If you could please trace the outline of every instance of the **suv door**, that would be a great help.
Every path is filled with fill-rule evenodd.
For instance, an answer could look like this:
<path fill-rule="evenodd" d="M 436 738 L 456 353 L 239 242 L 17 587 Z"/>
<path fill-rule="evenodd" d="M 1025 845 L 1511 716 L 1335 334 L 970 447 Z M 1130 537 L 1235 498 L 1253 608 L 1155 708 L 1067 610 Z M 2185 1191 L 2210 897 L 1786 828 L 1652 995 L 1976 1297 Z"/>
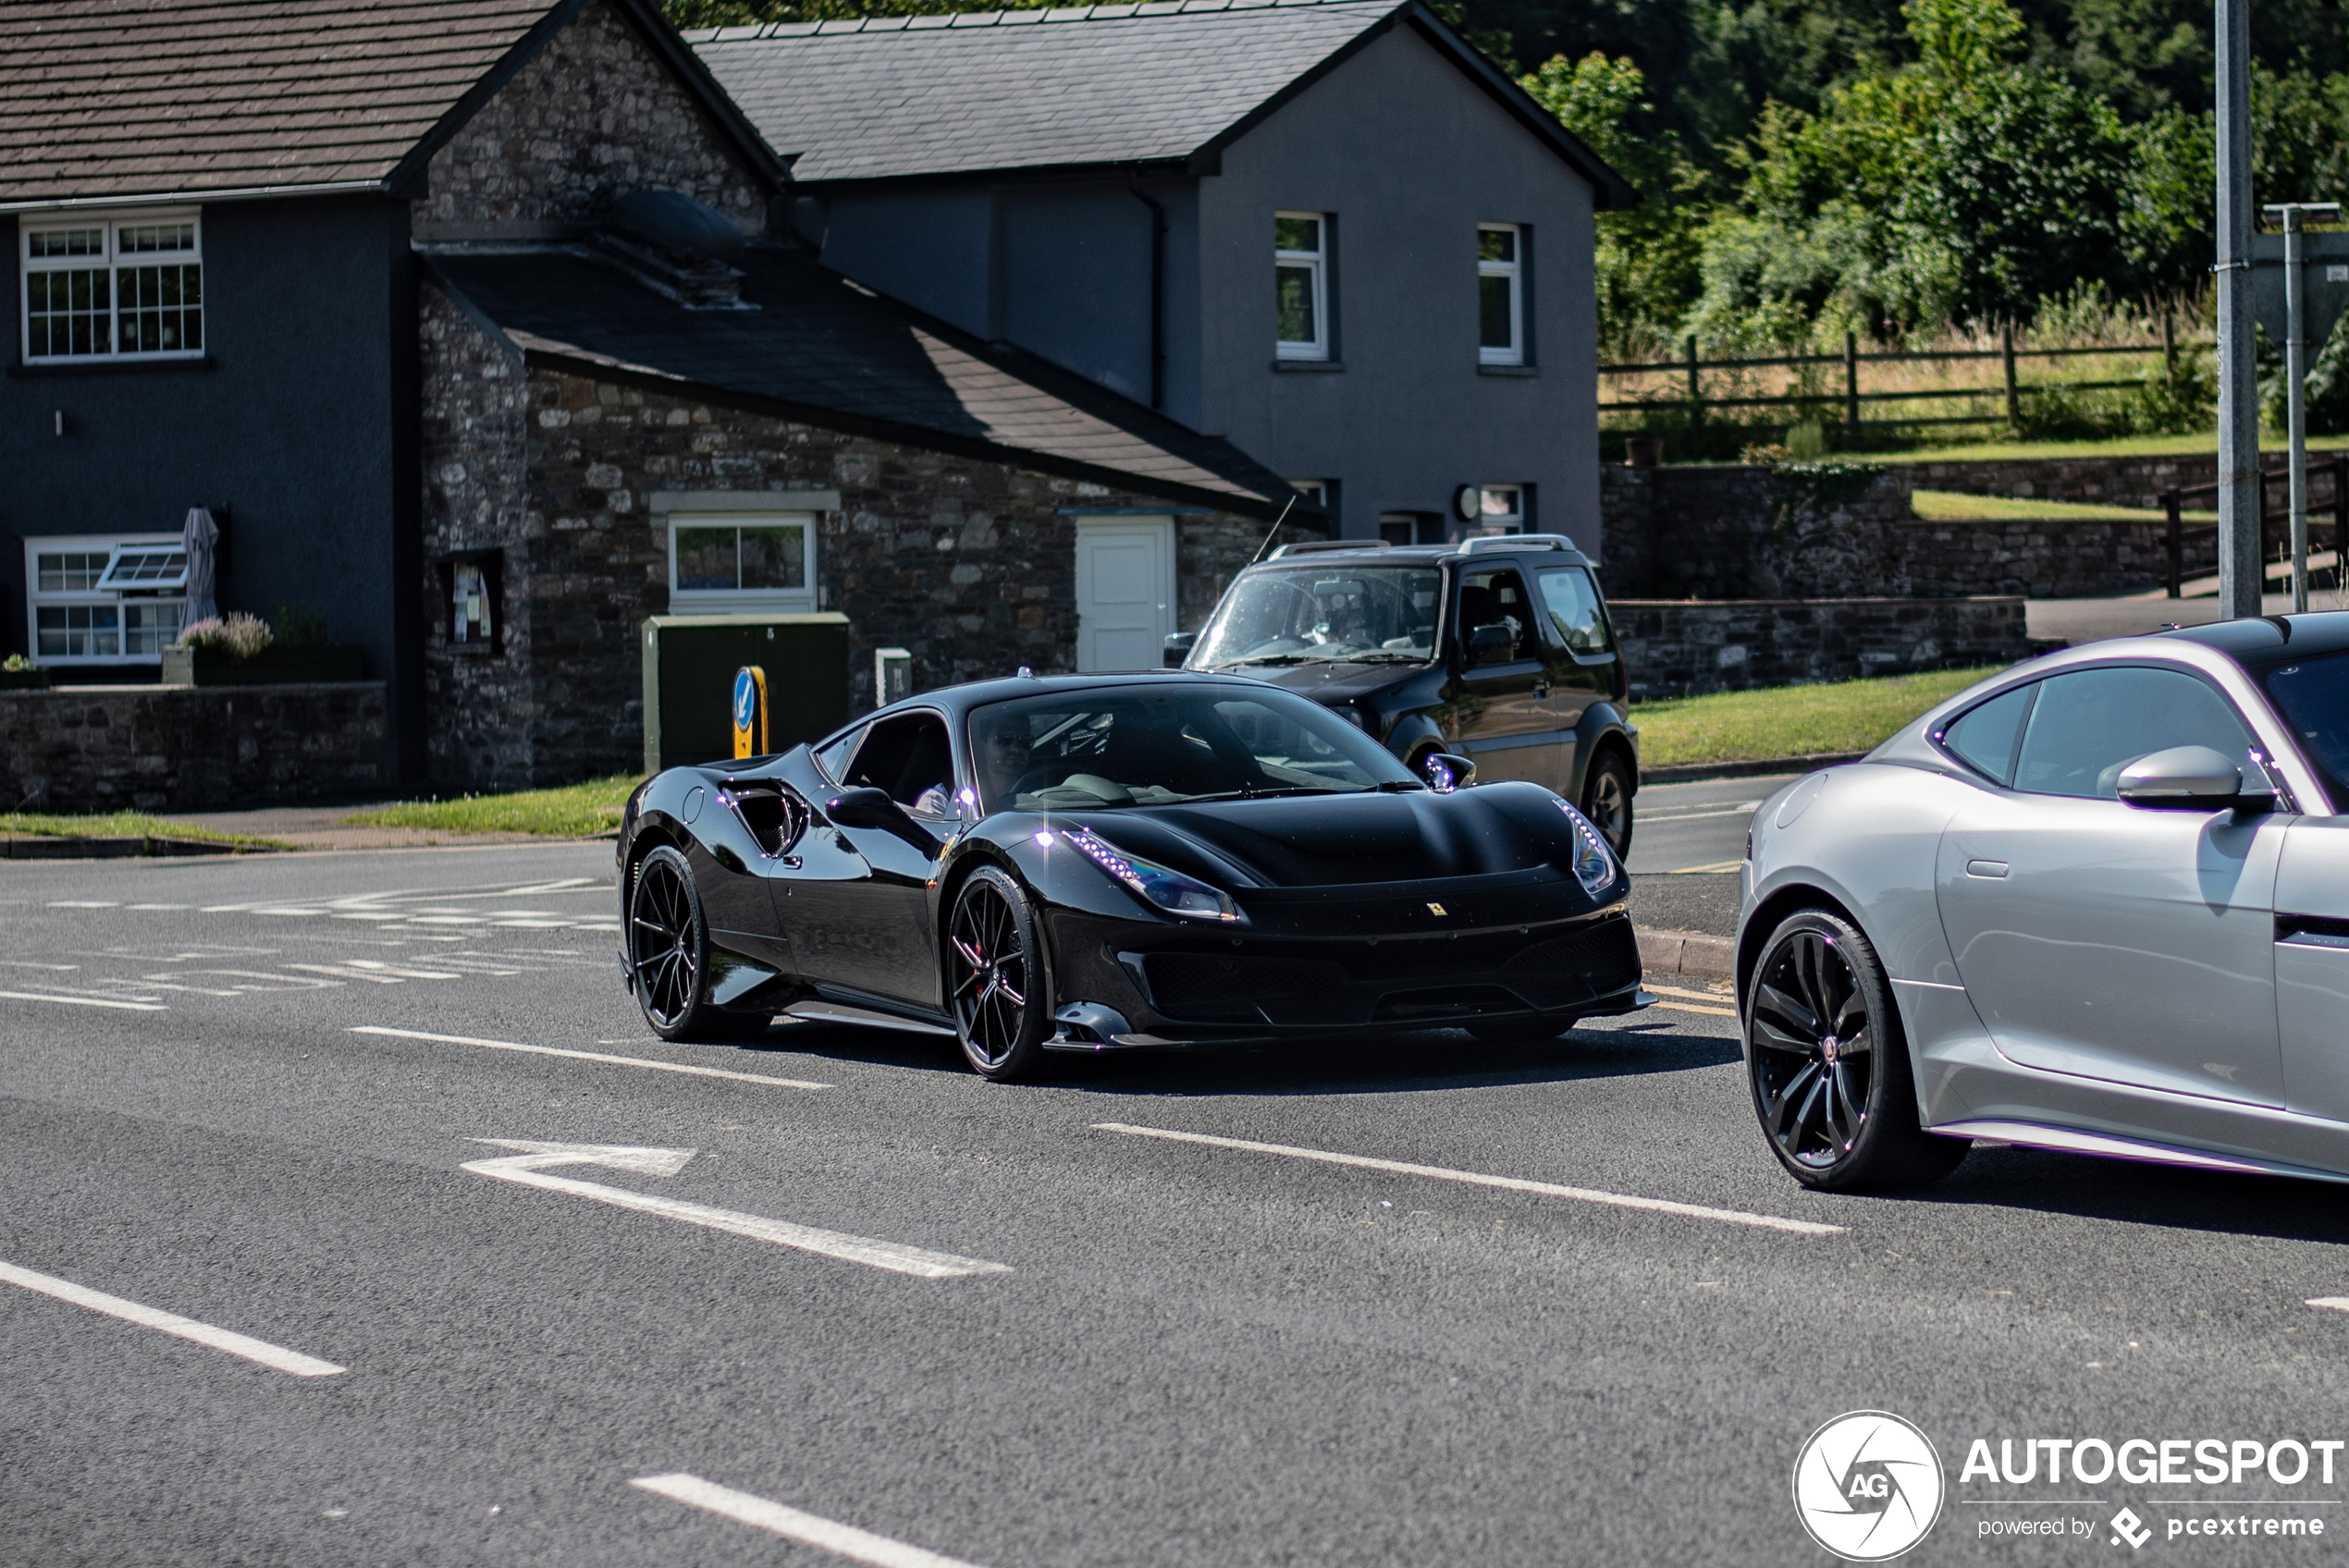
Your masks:
<path fill-rule="evenodd" d="M 1565 783 L 1559 727 L 1550 703 L 1552 675 L 1542 624 L 1520 571 L 1515 564 L 1470 565 L 1461 568 L 1454 601 L 1456 673 L 1448 688 L 1443 719 L 1448 743 L 1477 764 L 1479 781 L 1530 780 L 1556 790 Z M 1508 630 L 1507 647 L 1490 662 L 1474 663 L 1473 636 L 1478 628 L 1497 625 Z"/>
<path fill-rule="evenodd" d="M 1550 636 L 1548 707 L 1562 737 L 1560 792 L 1568 791 L 1582 761 L 1574 755 L 1578 729 L 1589 706 L 1614 694 L 1618 660 L 1598 589 L 1588 569 L 1578 565 L 1538 569 L 1534 575 Z"/>
<path fill-rule="evenodd" d="M 2132 665 L 2066 671 L 1990 700 L 1950 724 L 1943 744 L 1996 783 L 1962 807 L 1945 830 L 1936 864 L 1939 908 L 1962 981 L 2002 1055 L 2028 1066 L 2181 1093 L 2275 1107 L 2283 1101 L 2274 987 L 2273 900 L 2281 849 L 2292 818 L 2276 814 L 2243 817 L 2231 811 L 2139 809 L 2115 797 L 2117 776 L 2129 762 L 2171 746 L 2203 745 L 2247 760 L 2250 730 L 2217 689 L 2183 668 Z"/>

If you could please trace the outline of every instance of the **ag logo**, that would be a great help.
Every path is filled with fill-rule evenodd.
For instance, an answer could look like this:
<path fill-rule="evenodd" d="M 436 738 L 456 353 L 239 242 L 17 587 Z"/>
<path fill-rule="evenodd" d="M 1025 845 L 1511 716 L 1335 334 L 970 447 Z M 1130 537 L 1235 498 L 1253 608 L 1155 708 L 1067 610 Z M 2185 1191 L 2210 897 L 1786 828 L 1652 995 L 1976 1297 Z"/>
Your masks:
<path fill-rule="evenodd" d="M 1943 1501 L 1945 1478 L 1937 1452 L 1920 1429 L 1900 1417 L 1879 1412 L 1855 1412 L 1834 1418 L 1814 1433 L 1802 1448 L 1793 1473 L 1793 1494 L 1800 1519 L 1814 1539 L 1833 1555 L 1852 1562 L 1877 1562 L 1899 1556 L 1923 1538 L 1936 1522 Z"/>

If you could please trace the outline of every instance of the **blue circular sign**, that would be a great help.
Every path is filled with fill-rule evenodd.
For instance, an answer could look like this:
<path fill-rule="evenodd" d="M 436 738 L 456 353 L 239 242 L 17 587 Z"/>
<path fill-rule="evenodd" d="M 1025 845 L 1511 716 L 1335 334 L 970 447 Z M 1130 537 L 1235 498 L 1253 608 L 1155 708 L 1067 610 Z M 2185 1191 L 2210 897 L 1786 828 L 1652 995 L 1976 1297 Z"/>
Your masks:
<path fill-rule="evenodd" d="M 732 696 L 733 724 L 737 731 L 747 731 L 752 728 L 756 713 L 757 693 L 756 679 L 748 668 L 737 671 Z"/>

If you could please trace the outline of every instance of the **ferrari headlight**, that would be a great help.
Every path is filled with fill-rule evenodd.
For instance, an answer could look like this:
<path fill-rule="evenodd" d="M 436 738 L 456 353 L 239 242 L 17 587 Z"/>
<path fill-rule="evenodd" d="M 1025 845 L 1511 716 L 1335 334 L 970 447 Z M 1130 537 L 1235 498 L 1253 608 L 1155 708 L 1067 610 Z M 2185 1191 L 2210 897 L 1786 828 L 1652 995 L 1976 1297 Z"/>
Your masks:
<path fill-rule="evenodd" d="M 1561 799 L 1556 802 L 1568 818 L 1575 831 L 1575 848 L 1572 859 L 1572 870 L 1586 891 L 1595 895 L 1614 880 L 1617 867 L 1613 854 L 1593 825 L 1573 806 Z"/>
<path fill-rule="evenodd" d="M 1085 828 L 1062 829 L 1062 837 L 1111 876 L 1150 905 L 1166 913 L 1197 919 L 1236 923 L 1241 916 L 1236 903 L 1223 891 L 1185 875 L 1117 850 Z"/>

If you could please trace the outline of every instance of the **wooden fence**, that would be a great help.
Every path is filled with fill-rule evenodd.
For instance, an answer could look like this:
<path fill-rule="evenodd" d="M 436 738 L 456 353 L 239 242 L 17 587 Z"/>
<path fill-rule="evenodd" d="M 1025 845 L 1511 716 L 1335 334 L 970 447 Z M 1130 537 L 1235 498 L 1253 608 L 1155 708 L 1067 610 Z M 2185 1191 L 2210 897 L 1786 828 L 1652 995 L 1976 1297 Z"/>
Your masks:
<path fill-rule="evenodd" d="M 2290 561 L 2289 468 L 2263 470 L 2259 482 L 2262 560 L 2271 566 L 2278 558 Z M 2187 533 L 2216 535 L 2217 524 L 2184 525 L 2182 516 L 2187 497 L 2216 496 L 2220 486 L 2213 483 L 2164 491 L 2160 496 L 2167 516 L 2167 597 L 2181 598 L 2183 571 L 2183 545 Z M 2343 540 L 2349 537 L 2349 455 L 2309 461 L 2305 471 L 2311 478 L 2326 476 L 2331 480 L 2331 496 L 2322 503 L 2331 512 L 2333 547 L 2330 563 L 2337 582 L 2343 582 Z M 2312 560 L 2318 554 L 2315 539 L 2317 500 L 2310 500 L 2309 550 Z"/>
<path fill-rule="evenodd" d="M 1789 407 L 1823 413 L 1839 410 L 1847 432 L 1855 437 L 1863 423 L 1889 426 L 2021 423 L 2021 399 L 2024 391 L 2085 391 L 2129 388 L 2143 385 L 2137 381 L 2020 382 L 2019 361 L 2094 356 L 2162 356 L 2167 382 L 2177 383 L 2179 349 L 2207 345 L 2179 343 L 2170 318 L 2164 317 L 2160 343 L 2042 349 L 2017 349 L 2011 327 L 2003 329 L 1998 349 L 1861 352 L 1855 333 L 1846 333 L 1843 353 L 1718 359 L 1702 359 L 1694 335 L 1687 337 L 1683 359 L 1599 366 L 1601 377 L 1677 372 L 1685 375 L 1685 391 L 1678 398 L 1639 398 L 1598 402 L 1601 411 L 1684 410 L 1691 425 L 1702 425 L 1708 409 Z M 1862 365 L 1993 361 L 2002 362 L 2002 386 L 1862 391 Z M 1705 371 L 1783 368 L 1796 370 L 1841 366 L 1843 385 L 1841 392 L 1800 392 L 1756 396 L 1710 394 L 1703 387 Z M 2004 395 L 2004 414 L 1863 420 L 1863 405 L 1939 399 L 1996 398 Z"/>

